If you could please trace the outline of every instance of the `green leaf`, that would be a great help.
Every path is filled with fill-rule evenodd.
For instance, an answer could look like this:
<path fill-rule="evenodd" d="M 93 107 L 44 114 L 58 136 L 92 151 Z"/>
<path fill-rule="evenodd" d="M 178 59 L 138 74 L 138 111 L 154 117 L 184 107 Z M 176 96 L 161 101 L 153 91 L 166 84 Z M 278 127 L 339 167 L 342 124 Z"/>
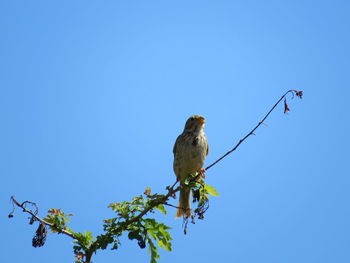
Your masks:
<path fill-rule="evenodd" d="M 152 239 L 147 237 L 147 242 L 149 245 L 149 252 L 151 255 L 151 261 L 149 262 L 153 263 L 157 263 L 157 259 L 161 258 L 160 257 L 158 253 L 157 248 L 152 241 Z"/>
<path fill-rule="evenodd" d="M 94 238 L 91 233 L 92 232 L 85 231 L 85 233 L 84 234 L 79 232 L 74 233 L 74 238 L 77 239 L 73 242 L 84 248 L 85 248 L 89 247 L 92 243 L 94 239 Z"/>
<path fill-rule="evenodd" d="M 206 184 L 204 187 L 205 187 L 205 189 L 210 195 L 215 196 L 219 196 L 219 194 L 214 187 Z"/>
<path fill-rule="evenodd" d="M 168 239 L 163 238 L 158 241 L 158 245 L 159 247 L 164 249 L 168 251 L 171 251 L 171 243 L 166 240 Z"/>
<path fill-rule="evenodd" d="M 156 208 L 161 212 L 164 214 L 168 213 L 167 212 L 163 204 L 159 204 Z"/>

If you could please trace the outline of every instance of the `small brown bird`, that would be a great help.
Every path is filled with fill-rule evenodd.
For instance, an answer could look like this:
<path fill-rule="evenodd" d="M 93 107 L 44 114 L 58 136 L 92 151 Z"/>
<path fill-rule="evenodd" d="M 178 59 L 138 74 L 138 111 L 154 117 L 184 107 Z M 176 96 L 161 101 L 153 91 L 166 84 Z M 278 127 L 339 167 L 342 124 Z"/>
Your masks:
<path fill-rule="evenodd" d="M 178 180 L 180 181 L 180 192 L 179 207 L 176 213 L 176 218 L 182 217 L 187 218 L 191 216 L 190 197 L 192 189 L 184 184 L 184 180 L 191 174 L 199 171 L 203 166 L 205 159 L 208 154 L 208 145 L 206 137 L 204 133 L 205 118 L 199 115 L 192 115 L 187 121 L 183 132 L 178 137 L 173 148 L 174 158 L 173 168 Z"/>

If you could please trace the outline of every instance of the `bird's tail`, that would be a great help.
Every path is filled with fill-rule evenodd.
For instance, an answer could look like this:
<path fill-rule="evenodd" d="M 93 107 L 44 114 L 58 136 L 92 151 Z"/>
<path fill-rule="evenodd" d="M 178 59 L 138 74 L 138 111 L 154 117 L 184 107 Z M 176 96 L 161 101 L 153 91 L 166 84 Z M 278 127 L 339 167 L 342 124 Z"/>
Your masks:
<path fill-rule="evenodd" d="M 191 215 L 190 196 L 191 192 L 191 188 L 181 185 L 180 196 L 179 203 L 179 207 L 177 210 L 175 217 L 178 218 L 182 216 L 185 218 L 189 218 Z"/>

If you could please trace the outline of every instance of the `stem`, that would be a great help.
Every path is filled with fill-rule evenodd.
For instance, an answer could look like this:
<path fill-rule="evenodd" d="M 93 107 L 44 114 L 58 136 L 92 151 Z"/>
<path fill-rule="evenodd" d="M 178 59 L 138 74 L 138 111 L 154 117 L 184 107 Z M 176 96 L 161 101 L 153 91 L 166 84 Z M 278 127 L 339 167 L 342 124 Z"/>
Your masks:
<path fill-rule="evenodd" d="M 295 90 L 288 90 L 275 104 L 268 112 L 258 124 L 245 136 L 230 150 L 218 159 L 204 169 L 207 170 L 211 168 L 211 167 L 215 165 L 238 148 L 242 142 L 246 140 L 249 136 L 253 135 L 255 130 L 262 124 L 264 123 L 264 122 L 270 114 L 276 107 L 286 96 L 289 93 L 298 92 Z"/>
<path fill-rule="evenodd" d="M 27 201 L 26 201 L 21 204 L 16 200 L 14 196 L 12 196 L 11 199 L 12 202 L 19 207 L 23 209 L 23 212 L 29 213 L 33 217 L 37 220 L 46 225 L 50 227 L 54 227 L 54 225 L 46 221 L 39 217 L 34 213 L 30 210 L 25 207 L 24 204 L 29 202 Z M 74 235 L 70 232 L 63 229 L 62 229 L 58 232 L 64 234 L 74 239 L 75 239 Z"/>
<path fill-rule="evenodd" d="M 91 261 L 92 255 L 94 251 L 92 250 L 88 250 L 87 252 L 86 250 L 85 261 L 84 263 L 91 263 Z"/>

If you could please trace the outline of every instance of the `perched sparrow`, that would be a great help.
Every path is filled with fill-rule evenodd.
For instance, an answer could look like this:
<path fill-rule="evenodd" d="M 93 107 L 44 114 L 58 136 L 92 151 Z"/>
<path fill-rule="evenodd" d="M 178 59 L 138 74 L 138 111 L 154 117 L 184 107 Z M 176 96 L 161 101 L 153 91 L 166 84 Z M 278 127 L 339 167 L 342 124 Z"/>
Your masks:
<path fill-rule="evenodd" d="M 199 115 L 192 115 L 187 121 L 183 132 L 178 137 L 173 148 L 174 158 L 173 168 L 178 180 L 180 181 L 180 192 L 179 207 L 176 213 L 176 218 L 183 216 L 185 219 L 191 216 L 190 198 L 191 188 L 184 184 L 184 181 L 189 175 L 198 171 L 202 168 L 206 157 L 208 153 L 208 145 L 204 130 L 205 118 Z"/>

